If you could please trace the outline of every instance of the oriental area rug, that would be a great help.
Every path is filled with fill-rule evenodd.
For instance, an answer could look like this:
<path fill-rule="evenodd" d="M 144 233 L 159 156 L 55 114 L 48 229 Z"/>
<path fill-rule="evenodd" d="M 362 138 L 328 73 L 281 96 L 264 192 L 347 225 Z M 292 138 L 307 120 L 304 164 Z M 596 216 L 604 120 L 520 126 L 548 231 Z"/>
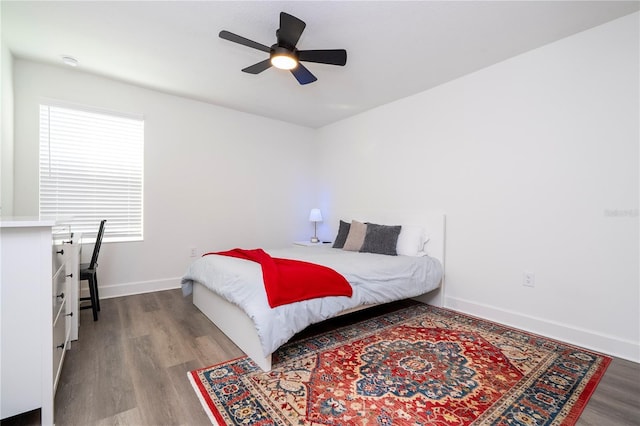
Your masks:
<path fill-rule="evenodd" d="M 246 357 L 189 372 L 189 378 L 213 424 L 222 425 L 549 425 L 574 425 L 610 362 L 610 358 L 576 347 L 487 321 L 423 304 L 416 304 L 360 322 L 286 344 L 274 354 L 272 371 L 264 372 Z"/>

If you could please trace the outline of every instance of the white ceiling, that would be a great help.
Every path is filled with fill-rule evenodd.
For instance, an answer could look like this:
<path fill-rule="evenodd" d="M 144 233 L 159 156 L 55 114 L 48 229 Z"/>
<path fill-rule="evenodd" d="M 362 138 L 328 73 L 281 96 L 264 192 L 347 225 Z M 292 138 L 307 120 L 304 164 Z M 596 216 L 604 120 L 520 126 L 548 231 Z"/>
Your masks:
<path fill-rule="evenodd" d="M 334 122 L 378 106 L 425 90 L 500 61 L 638 10 L 639 1 L 376 1 L 261 1 L 257 2 L 185 1 L 113 1 L 109 2 L 7 1 L 1 1 L 3 41 L 15 56 L 62 66 L 61 56 L 70 55 L 79 60 L 78 70 L 97 74 L 153 89 L 255 114 L 315 128 Z M 217 34 L 224 29 L 269 46 L 274 43 L 281 10 L 304 20 L 307 26 L 297 46 L 300 50 L 345 48 L 349 57 L 345 67 L 308 63 L 307 68 L 318 77 L 317 82 L 302 87 L 289 72 L 272 68 L 258 75 L 244 74 L 241 69 L 267 58 L 268 54 L 220 39 Z"/>

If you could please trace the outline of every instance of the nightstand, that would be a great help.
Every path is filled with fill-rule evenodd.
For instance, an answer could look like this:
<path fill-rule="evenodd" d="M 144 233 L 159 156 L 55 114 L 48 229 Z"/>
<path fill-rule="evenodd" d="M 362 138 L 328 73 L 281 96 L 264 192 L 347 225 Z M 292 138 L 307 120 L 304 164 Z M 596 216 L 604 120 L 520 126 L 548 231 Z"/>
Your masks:
<path fill-rule="evenodd" d="M 293 244 L 297 246 L 314 247 L 329 245 L 329 243 L 317 242 L 319 243 L 313 243 L 309 241 L 294 241 L 294 243 Z"/>

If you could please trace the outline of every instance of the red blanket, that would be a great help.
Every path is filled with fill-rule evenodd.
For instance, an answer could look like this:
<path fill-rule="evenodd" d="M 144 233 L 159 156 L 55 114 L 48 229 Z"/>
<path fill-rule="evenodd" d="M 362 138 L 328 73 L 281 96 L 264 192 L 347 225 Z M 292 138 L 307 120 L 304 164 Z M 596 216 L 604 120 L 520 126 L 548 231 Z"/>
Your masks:
<path fill-rule="evenodd" d="M 203 256 L 214 254 L 239 258 L 260 263 L 262 269 L 264 285 L 269 304 L 272 308 L 282 305 L 319 297 L 334 296 L 352 296 L 352 288 L 345 278 L 334 270 L 324 266 L 307 262 L 289 259 L 273 258 L 261 249 L 248 250 L 236 248 L 228 251 L 207 253 Z"/>

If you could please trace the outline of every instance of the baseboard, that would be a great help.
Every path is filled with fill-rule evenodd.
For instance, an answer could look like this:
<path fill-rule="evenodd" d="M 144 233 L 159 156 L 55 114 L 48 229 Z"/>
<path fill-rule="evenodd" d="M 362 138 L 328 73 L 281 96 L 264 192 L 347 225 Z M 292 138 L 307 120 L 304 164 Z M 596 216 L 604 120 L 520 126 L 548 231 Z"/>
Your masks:
<path fill-rule="evenodd" d="M 101 300 L 105 299 L 125 296 L 173 289 L 177 289 L 181 287 L 180 285 L 181 277 L 176 278 L 126 283 L 113 285 L 101 286 L 99 288 L 99 295 Z M 82 297 L 89 296 L 86 284 L 82 285 L 81 294 Z"/>
<path fill-rule="evenodd" d="M 494 307 L 454 297 L 445 297 L 445 307 L 457 311 L 493 321 L 530 332 L 612 356 L 640 363 L 640 343 L 606 335 L 577 327 Z"/>

